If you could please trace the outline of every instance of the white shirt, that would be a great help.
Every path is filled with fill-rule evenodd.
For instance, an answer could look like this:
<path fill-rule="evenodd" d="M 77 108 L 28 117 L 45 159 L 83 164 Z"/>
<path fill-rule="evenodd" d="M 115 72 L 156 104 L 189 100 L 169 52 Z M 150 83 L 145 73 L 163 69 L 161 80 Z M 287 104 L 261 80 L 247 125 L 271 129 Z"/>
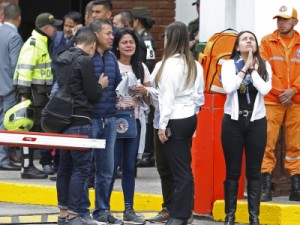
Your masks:
<path fill-rule="evenodd" d="M 120 101 L 118 106 L 124 107 L 133 106 L 135 109 L 135 117 L 137 118 L 139 117 L 138 112 L 139 110 L 136 97 L 133 97 L 128 94 L 127 94 L 123 97 L 122 101 Z M 120 72 L 122 77 L 122 79 L 126 72 L 127 73 L 133 73 L 132 66 L 123 64 L 122 63 L 118 61 Z M 150 81 L 150 73 L 147 67 L 144 63 L 142 63 L 144 70 L 144 82 L 142 83 L 146 83 Z"/>
<path fill-rule="evenodd" d="M 199 111 L 200 106 L 204 104 L 204 97 L 203 93 L 204 87 L 203 70 L 200 64 L 196 61 L 197 74 L 196 79 L 194 84 L 190 84 L 189 86 L 185 88 L 185 82 L 187 75 L 187 70 L 185 61 L 178 53 L 165 61 L 165 63 L 160 80 L 158 84 L 158 98 L 160 115 L 159 124 L 159 129 L 166 129 L 167 126 L 170 119 L 178 119 L 187 118 L 192 116 Z"/>
<path fill-rule="evenodd" d="M 232 120 L 239 120 L 239 108 L 238 95 L 237 91 L 242 83 L 242 79 L 236 74 L 236 69 L 235 65 L 234 60 L 230 59 L 232 60 L 227 60 L 223 63 L 221 71 L 221 76 L 222 83 L 224 90 L 227 94 L 227 97 L 225 103 L 224 109 L 224 113 L 231 115 Z M 268 80 L 264 81 L 259 74 L 254 70 L 251 75 L 253 81 L 253 85 L 258 91 L 254 104 L 252 115 L 250 121 L 258 120 L 266 116 L 266 111 L 264 101 L 264 96 L 270 92 L 272 85 L 272 72 L 270 64 L 266 61 L 266 67 L 268 74 Z"/>

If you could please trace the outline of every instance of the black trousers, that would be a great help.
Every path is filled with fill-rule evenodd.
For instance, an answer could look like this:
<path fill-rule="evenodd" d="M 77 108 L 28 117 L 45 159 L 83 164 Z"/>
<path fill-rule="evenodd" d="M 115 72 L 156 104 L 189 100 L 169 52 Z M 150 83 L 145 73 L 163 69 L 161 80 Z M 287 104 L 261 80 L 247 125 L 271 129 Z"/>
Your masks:
<path fill-rule="evenodd" d="M 160 141 L 158 137 L 158 131 L 159 130 L 155 129 L 155 155 L 156 165 L 161 181 L 161 182 L 163 201 L 162 207 L 167 209 L 170 210 L 171 202 L 171 198 L 173 187 L 173 179 L 170 167 L 169 166 L 165 153 L 164 148 L 164 146 Z"/>
<path fill-rule="evenodd" d="M 193 191 L 194 185 L 193 176 L 191 166 L 191 155 L 192 137 L 195 131 L 197 124 L 197 120 L 196 115 L 188 118 L 172 120 L 169 120 L 168 127 L 171 129 L 172 135 L 167 142 L 164 143 L 164 149 L 165 153 L 172 175 L 174 184 L 171 198 L 170 217 L 175 218 L 184 219 L 188 219 L 192 212 Z"/>
<path fill-rule="evenodd" d="M 29 158 L 29 166 L 32 166 L 33 164 L 34 155 L 34 151 L 39 151 L 40 155 L 40 159 L 39 162 L 42 166 L 49 165 L 53 165 L 54 162 L 57 166 L 58 165 L 59 159 L 59 154 L 56 154 L 55 159 L 52 155 L 52 149 L 36 148 L 29 148 L 29 155 L 26 151 L 22 151 L 24 159 L 25 158 Z M 34 108 L 35 112 L 35 118 L 34 125 L 30 131 L 35 132 L 43 132 L 41 125 L 41 116 L 43 107 L 36 107 Z M 27 167 L 26 164 L 28 164 L 23 162 L 22 165 L 26 165 L 24 166 Z"/>
<path fill-rule="evenodd" d="M 154 138 L 154 130 L 153 126 L 154 112 L 155 108 L 152 106 L 150 106 L 150 112 L 148 116 L 148 121 L 146 129 L 146 136 L 144 152 L 145 155 L 142 157 L 147 156 L 150 158 L 153 157 L 155 149 Z"/>
<path fill-rule="evenodd" d="M 52 155 L 52 149 L 36 148 L 30 148 L 30 151 L 39 151 L 40 155 L 40 158 L 39 163 L 44 167 L 46 165 L 53 165 L 54 161 L 53 163 L 54 157 Z M 43 132 L 40 123 L 34 125 L 31 131 L 36 132 Z M 59 155 L 56 155 L 56 163 L 58 166 L 59 156 Z"/>
<path fill-rule="evenodd" d="M 243 152 L 245 149 L 246 167 L 246 176 L 248 181 L 253 180 L 260 180 L 260 176 L 262 161 L 266 145 L 267 135 L 267 125 L 265 117 L 261 119 L 250 122 L 250 115 L 247 117 L 240 116 L 238 121 L 232 120 L 230 115 L 224 114 L 222 121 L 222 126 L 221 137 L 223 150 L 225 159 L 226 169 L 226 180 L 233 180 L 238 181 L 240 177 L 241 172 L 242 158 Z"/>

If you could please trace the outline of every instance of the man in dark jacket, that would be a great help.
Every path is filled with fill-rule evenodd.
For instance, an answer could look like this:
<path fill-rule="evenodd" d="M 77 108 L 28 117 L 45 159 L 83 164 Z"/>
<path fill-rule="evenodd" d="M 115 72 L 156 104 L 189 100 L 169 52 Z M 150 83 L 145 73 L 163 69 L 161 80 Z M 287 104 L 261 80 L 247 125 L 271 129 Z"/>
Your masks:
<path fill-rule="evenodd" d="M 70 11 L 64 16 L 63 23 L 63 31 L 56 31 L 54 35 L 53 40 L 50 45 L 50 51 L 52 62 L 52 67 L 54 75 L 54 79 L 55 81 L 56 71 L 55 64 L 54 64 L 57 54 L 64 50 L 68 48 L 67 45 L 68 41 L 73 37 L 73 31 L 75 28 L 75 26 L 81 23 L 81 15 L 79 12 L 75 11 Z"/>
<path fill-rule="evenodd" d="M 103 90 L 108 84 L 108 80 L 106 76 L 101 76 L 97 79 L 94 75 L 94 66 L 91 59 L 95 53 L 96 45 L 96 37 L 93 31 L 87 30 L 80 33 L 77 37 L 76 46 L 59 54 L 57 60 L 57 78 L 58 86 L 61 87 L 65 84 L 68 85 L 74 102 L 73 112 L 74 116 L 71 125 L 63 132 L 66 134 L 75 134 L 91 136 L 92 127 L 91 124 L 91 117 L 94 103 L 99 99 L 102 94 Z M 79 216 L 81 197 L 81 193 L 83 193 L 85 183 L 89 175 L 89 171 L 91 166 L 91 150 L 83 151 L 65 150 L 61 150 L 60 157 L 59 168 L 57 176 L 57 184 L 58 206 L 60 209 L 60 215 L 58 218 L 58 224 L 66 224 L 66 219 L 69 225 L 86 225 L 85 219 Z"/>
<path fill-rule="evenodd" d="M 86 24 L 86 26 L 82 26 L 82 24 L 79 24 L 75 26 L 75 29 L 78 29 L 74 36 L 68 41 L 67 46 L 68 47 L 73 47 L 77 36 L 80 32 L 87 29 L 91 29 L 91 22 L 96 19 L 110 19 L 112 15 L 112 4 L 111 0 L 93 0 L 92 3 L 92 18 L 89 24 Z M 117 30 L 114 26 L 113 28 L 113 32 L 115 32 Z"/>
<path fill-rule="evenodd" d="M 91 27 L 96 34 L 98 43 L 97 46 L 97 50 L 93 58 L 95 70 L 95 76 L 98 77 L 103 74 L 108 77 L 109 85 L 102 94 L 102 97 L 95 103 L 92 115 L 93 138 L 98 139 L 106 139 L 106 147 L 102 150 L 94 150 L 93 153 L 95 161 L 95 168 L 96 172 L 95 181 L 95 209 L 93 213 L 93 217 L 96 221 L 113 224 L 123 224 L 123 222 L 113 217 L 110 213 L 110 193 L 114 167 L 114 148 L 117 134 L 116 131 L 116 117 L 114 116 L 116 112 L 116 95 L 115 90 L 117 86 L 122 79 L 120 73 L 117 60 L 114 54 L 109 50 L 112 46 L 114 37 L 113 38 L 112 23 L 107 19 L 96 19 L 91 22 Z M 89 207 L 88 197 L 84 196 L 82 199 L 82 205 L 84 209 Z M 89 211 L 82 211 L 81 213 L 85 217 L 89 215 Z"/>
<path fill-rule="evenodd" d="M 53 79 L 55 82 L 57 73 L 56 70 L 56 65 L 55 61 L 56 61 L 57 54 L 66 49 L 67 49 L 67 42 L 72 38 L 73 34 L 73 29 L 77 24 L 81 23 L 81 14 L 75 11 L 71 11 L 65 15 L 63 21 L 63 31 L 56 31 L 54 35 L 53 39 L 50 43 L 50 56 L 52 61 L 51 65 L 53 74 Z M 59 150 L 55 150 L 47 152 L 44 152 L 42 161 L 44 165 L 43 166 L 43 171 L 50 175 L 55 173 L 56 171 L 57 173 L 59 158 Z M 56 180 L 56 177 L 50 177 L 51 180 Z M 54 156 L 53 154 L 54 151 Z"/>

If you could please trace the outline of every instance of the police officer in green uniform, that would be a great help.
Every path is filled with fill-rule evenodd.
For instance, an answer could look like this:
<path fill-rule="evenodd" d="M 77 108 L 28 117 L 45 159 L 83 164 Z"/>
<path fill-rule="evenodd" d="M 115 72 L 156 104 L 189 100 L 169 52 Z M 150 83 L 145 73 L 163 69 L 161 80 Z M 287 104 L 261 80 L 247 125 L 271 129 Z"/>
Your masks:
<path fill-rule="evenodd" d="M 190 48 L 193 53 L 194 56 L 197 61 L 198 59 L 198 54 L 199 54 L 196 50 L 196 45 L 199 41 L 199 35 L 198 37 L 199 31 L 199 20 L 200 0 L 196 0 L 192 5 L 196 5 L 196 9 L 198 14 L 198 18 L 195 19 L 188 24 L 188 29 L 190 33 L 190 40 L 189 44 Z"/>
<path fill-rule="evenodd" d="M 137 7 L 132 9 L 132 15 L 134 18 L 134 26 L 133 24 L 134 29 L 143 39 L 147 48 L 146 64 L 150 72 L 154 69 L 155 63 L 155 43 L 153 38 L 151 35 L 150 30 L 153 26 L 155 22 L 151 17 L 150 13 L 148 8 L 144 7 Z"/>
<path fill-rule="evenodd" d="M 54 35 L 58 26 L 62 25 L 63 21 L 55 19 L 54 16 L 49 13 L 42 13 L 36 17 L 35 27 L 30 38 L 25 42 L 20 52 L 13 80 L 14 84 L 16 88 L 18 101 L 23 101 L 30 99 L 35 112 L 35 118 L 33 127 L 30 131 L 40 132 L 42 131 L 40 123 L 42 110 L 48 102 L 48 96 L 51 90 L 53 82 L 53 76 L 51 66 L 51 58 L 48 50 L 50 42 Z M 26 179 L 42 179 L 47 178 L 47 174 L 44 173 L 36 168 L 33 163 L 33 149 L 25 147 L 22 150 L 22 163 L 21 178 Z M 43 150 L 47 154 L 51 154 L 50 150 Z"/>
<path fill-rule="evenodd" d="M 145 7 L 137 7 L 132 9 L 132 14 L 134 18 L 134 29 L 143 39 L 145 43 L 147 50 L 146 60 L 146 64 L 150 72 L 152 72 L 154 68 L 155 64 L 155 56 L 156 58 L 155 49 L 155 43 L 153 38 L 149 30 L 151 29 L 155 22 L 151 17 L 149 9 Z M 138 163 L 138 167 L 150 167 L 155 165 L 154 158 L 154 130 L 153 125 L 154 111 L 154 107 L 150 106 L 150 112 L 148 116 L 148 120 L 146 134 L 146 140 L 144 152 L 142 159 Z"/>

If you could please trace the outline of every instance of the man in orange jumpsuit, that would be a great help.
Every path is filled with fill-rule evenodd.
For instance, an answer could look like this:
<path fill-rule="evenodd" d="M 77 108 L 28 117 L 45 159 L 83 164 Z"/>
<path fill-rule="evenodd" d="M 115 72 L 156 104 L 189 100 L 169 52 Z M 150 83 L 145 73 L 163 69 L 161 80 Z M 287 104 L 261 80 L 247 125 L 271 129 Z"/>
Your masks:
<path fill-rule="evenodd" d="M 267 113 L 267 144 L 261 170 L 263 181 L 263 189 L 261 197 L 261 201 L 272 201 L 271 180 L 271 175 L 276 163 L 276 158 L 274 152 L 281 125 L 284 124 L 286 147 L 285 169 L 287 168 L 291 177 L 291 190 L 289 198 L 290 201 L 300 201 L 300 34 L 293 28 L 298 24 L 297 13 L 295 8 L 284 5 L 280 7 L 279 12 L 273 19 L 277 19 L 277 30 L 270 34 L 262 38 L 260 51 L 263 58 L 267 60 L 271 64 L 273 72 L 272 85 L 272 91 L 265 97 L 265 101 Z"/>

